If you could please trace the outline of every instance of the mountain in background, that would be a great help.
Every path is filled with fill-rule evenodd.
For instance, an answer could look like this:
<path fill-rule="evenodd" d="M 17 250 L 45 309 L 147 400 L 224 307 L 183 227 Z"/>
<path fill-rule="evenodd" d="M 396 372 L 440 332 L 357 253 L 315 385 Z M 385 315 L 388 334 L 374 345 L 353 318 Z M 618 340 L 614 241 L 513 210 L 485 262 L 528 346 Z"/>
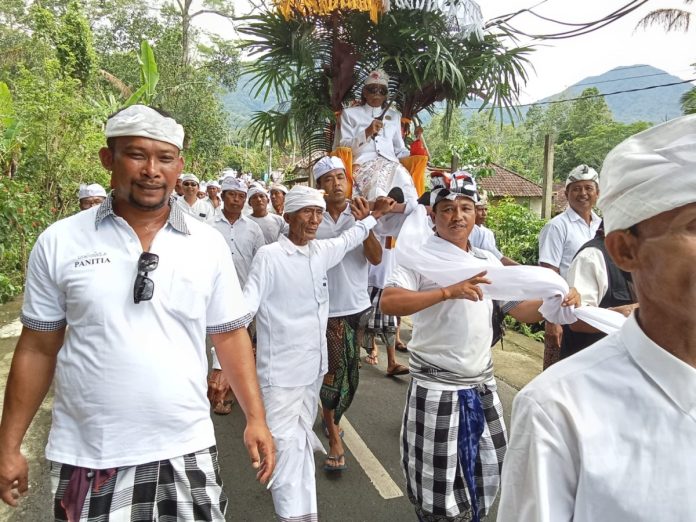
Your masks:
<path fill-rule="evenodd" d="M 643 121 L 657 123 L 682 115 L 679 99 L 683 93 L 695 86 L 691 82 L 676 85 L 606 96 L 605 100 L 612 111 L 615 120 L 624 123 Z M 542 102 L 579 97 L 584 89 L 595 87 L 603 94 L 620 91 L 650 87 L 684 81 L 660 69 L 647 65 L 633 65 L 615 68 L 600 75 L 585 78 L 559 93 L 538 101 Z M 233 126 L 241 128 L 247 125 L 254 112 L 270 109 L 277 105 L 276 93 L 271 93 L 268 100 L 264 101 L 262 96 L 257 97 L 252 95 L 252 84 L 248 75 L 244 75 L 239 78 L 237 88 L 223 96 L 224 105 L 232 117 Z M 475 100 L 464 110 L 464 114 L 472 114 L 471 108 L 478 108 Z M 421 113 L 424 124 L 430 120 L 429 114 Z M 521 112 L 526 113 L 526 106 Z"/>

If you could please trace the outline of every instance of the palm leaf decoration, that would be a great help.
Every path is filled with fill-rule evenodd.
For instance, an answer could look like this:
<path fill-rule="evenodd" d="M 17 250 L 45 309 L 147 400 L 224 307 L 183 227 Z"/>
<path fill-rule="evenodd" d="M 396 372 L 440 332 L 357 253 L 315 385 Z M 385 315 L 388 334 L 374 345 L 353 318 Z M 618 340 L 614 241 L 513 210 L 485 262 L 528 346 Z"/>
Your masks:
<path fill-rule="evenodd" d="M 421 111 L 434 111 L 438 102 L 444 103 L 446 115 L 475 98 L 482 99 L 484 107 L 492 105 L 504 112 L 512 113 L 520 87 L 527 79 L 528 57 L 532 47 L 506 47 L 503 42 L 510 41 L 507 34 L 489 32 L 465 37 L 453 27 L 452 19 L 438 10 L 397 8 L 384 13 L 375 25 L 368 12 L 355 10 L 336 11 L 320 14 L 295 10 L 289 13 L 268 10 L 245 18 L 239 31 L 248 37 L 245 45 L 254 61 L 246 68 L 252 78 L 250 84 L 255 95 L 267 97 L 272 91 L 281 102 L 271 110 L 255 114 L 250 124 L 256 137 L 268 138 L 281 147 L 298 142 L 304 156 L 309 157 L 320 151 L 330 151 L 337 114 L 360 97 L 360 90 L 367 75 L 376 68 L 382 68 L 390 75 L 390 91 L 396 94 L 395 105 L 404 118 L 412 119 Z M 399 5 L 406 5 L 408 0 L 400 0 Z"/>

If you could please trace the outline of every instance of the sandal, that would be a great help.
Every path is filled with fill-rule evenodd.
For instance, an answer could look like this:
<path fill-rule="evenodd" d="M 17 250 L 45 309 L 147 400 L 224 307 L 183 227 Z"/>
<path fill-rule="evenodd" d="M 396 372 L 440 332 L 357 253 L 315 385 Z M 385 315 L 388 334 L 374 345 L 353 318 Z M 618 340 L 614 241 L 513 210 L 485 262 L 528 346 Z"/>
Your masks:
<path fill-rule="evenodd" d="M 337 455 L 336 456 L 330 455 L 327 456 L 326 461 L 323 467 L 324 471 L 331 472 L 342 471 L 347 469 L 347 465 L 345 464 L 345 454 Z M 342 458 L 344 460 L 344 464 L 338 464 Z M 333 462 L 337 465 L 330 465 L 329 462 Z"/>
<path fill-rule="evenodd" d="M 399 341 L 395 344 L 395 348 L 397 351 L 404 352 L 408 352 L 408 349 L 406 344 L 401 341 Z"/>
<path fill-rule="evenodd" d="M 215 404 L 213 409 L 213 413 L 217 415 L 221 415 L 221 416 L 230 414 L 232 410 L 232 406 L 235 401 L 233 400 L 223 400 L 225 401 L 220 401 Z"/>
<path fill-rule="evenodd" d="M 379 361 L 378 360 L 378 355 L 369 354 L 364 359 L 367 364 L 372 365 L 377 365 Z"/>
<path fill-rule="evenodd" d="M 409 373 L 409 369 L 405 366 L 400 364 L 397 364 L 392 371 L 387 371 L 386 376 L 391 377 L 393 377 L 401 375 L 405 375 Z"/>

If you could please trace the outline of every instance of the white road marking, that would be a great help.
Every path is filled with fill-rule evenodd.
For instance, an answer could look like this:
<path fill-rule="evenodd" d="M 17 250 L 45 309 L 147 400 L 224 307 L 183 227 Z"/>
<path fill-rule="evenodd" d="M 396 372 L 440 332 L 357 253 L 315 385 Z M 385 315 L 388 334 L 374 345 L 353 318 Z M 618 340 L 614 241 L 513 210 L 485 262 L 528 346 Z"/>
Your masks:
<path fill-rule="evenodd" d="M 17 319 L 10 323 L 0 327 L 0 338 L 6 338 L 17 337 L 21 334 L 22 325 L 19 319 Z"/>
<path fill-rule="evenodd" d="M 387 499 L 402 497 L 403 493 L 398 486 L 392 479 L 386 470 L 361 438 L 344 415 L 341 420 L 340 425 L 344 431 L 343 443 L 349 447 L 352 454 L 360 465 L 375 487 L 382 498 Z"/>

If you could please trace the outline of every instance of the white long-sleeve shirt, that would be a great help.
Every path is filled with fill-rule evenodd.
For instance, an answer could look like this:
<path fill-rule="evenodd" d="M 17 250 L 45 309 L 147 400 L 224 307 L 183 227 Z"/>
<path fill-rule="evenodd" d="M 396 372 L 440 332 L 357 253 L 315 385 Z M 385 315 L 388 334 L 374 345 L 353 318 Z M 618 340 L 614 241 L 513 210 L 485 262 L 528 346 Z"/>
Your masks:
<path fill-rule="evenodd" d="M 373 120 L 379 116 L 383 110 L 381 107 L 372 107 L 367 104 L 344 109 L 340 118 L 340 146 L 351 147 L 353 164 L 362 164 L 381 156 L 396 163 L 401 158 L 409 156 L 409 152 L 403 141 L 401 133 L 401 115 L 397 111 L 389 110 L 383 120 L 384 126 L 373 139 L 366 139 L 365 130 L 369 127 Z"/>
<path fill-rule="evenodd" d="M 311 240 L 305 247 L 297 246 L 284 236 L 280 236 L 277 242 L 262 247 L 254 258 L 244 292 L 248 307 L 252 314 L 256 314 L 257 338 L 257 372 L 260 386 L 298 387 L 312 384 L 327 372 L 326 330 L 329 308 L 329 293 L 327 271 L 340 262 L 346 254 L 364 241 L 377 220 L 369 216 L 334 239 Z"/>
<path fill-rule="evenodd" d="M 670 354 L 645 335 L 633 314 L 620 330 L 579 353 L 558 363 L 535 379 L 518 394 L 513 402 L 511 435 L 503 467 L 501 499 L 497 522 L 648 522 L 657 521 L 692 522 L 696 513 L 696 496 L 692 493 L 696 478 L 696 369 Z"/>

